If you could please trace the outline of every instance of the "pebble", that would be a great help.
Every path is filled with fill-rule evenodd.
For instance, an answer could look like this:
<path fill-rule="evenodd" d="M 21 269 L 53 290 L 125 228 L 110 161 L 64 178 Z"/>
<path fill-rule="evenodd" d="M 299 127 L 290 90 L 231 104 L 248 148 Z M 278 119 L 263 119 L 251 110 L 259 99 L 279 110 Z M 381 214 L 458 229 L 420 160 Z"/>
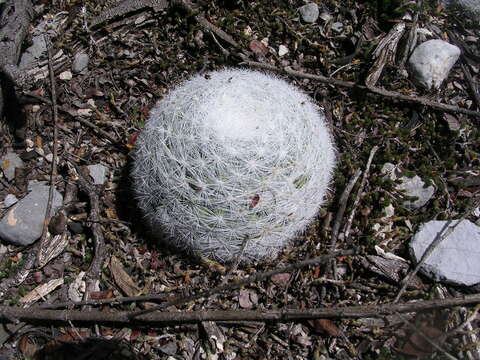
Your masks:
<path fill-rule="evenodd" d="M 60 72 L 59 78 L 62 80 L 66 81 L 71 80 L 73 76 L 71 72 L 69 71 L 65 71 L 61 73 Z"/>
<path fill-rule="evenodd" d="M 446 79 L 451 69 L 458 59 L 461 53 L 458 47 L 442 40 L 437 39 L 433 40 L 429 40 L 416 47 L 409 60 L 410 69 L 410 73 L 413 79 L 419 84 L 427 89 L 433 88 L 438 89 L 443 81 Z"/>
<path fill-rule="evenodd" d="M 317 4 L 315 3 L 308 3 L 299 8 L 298 10 L 301 16 L 303 21 L 307 23 L 312 23 L 316 22 L 319 16 L 319 9 Z"/>
<path fill-rule="evenodd" d="M 478 260 L 480 237 L 480 227 L 476 225 L 468 220 L 463 220 L 450 235 L 445 238 L 433 251 L 424 264 L 420 268 L 422 273 L 434 280 L 462 286 L 471 286 L 480 283 L 480 263 Z M 448 221 L 432 221 L 423 224 L 413 238 L 410 244 L 410 251 L 413 258 L 416 262 L 419 262 L 427 248 L 435 239 L 438 233 L 444 229 Z M 453 226 L 458 220 L 450 222 L 450 226 Z"/>
<path fill-rule="evenodd" d="M 417 197 L 417 200 L 406 200 L 403 202 L 403 206 L 408 209 L 417 209 L 423 206 L 430 200 L 433 195 L 435 191 L 435 187 L 431 186 L 425 187 L 425 183 L 419 176 L 415 175 L 414 177 L 410 178 L 405 176 L 400 178 L 401 183 L 396 186 L 396 190 L 403 190 L 404 194 L 410 197 Z"/>
<path fill-rule="evenodd" d="M 43 183 L 31 183 L 29 186 L 30 193 L 18 202 L 11 208 L 7 212 L 0 221 L 0 238 L 15 245 L 22 246 L 26 246 L 32 244 L 40 237 L 42 233 L 49 193 L 49 187 Z M 62 205 L 63 199 L 62 195 L 56 190 L 54 190 L 52 205 L 53 211 Z"/>
<path fill-rule="evenodd" d="M 100 164 L 93 164 L 95 165 L 91 165 L 87 166 L 88 169 L 91 177 L 93 178 L 95 186 L 96 185 L 101 185 L 105 183 L 106 178 L 106 174 L 107 168 L 104 166 Z"/>
<path fill-rule="evenodd" d="M 73 73 L 77 74 L 81 73 L 85 73 L 88 69 L 89 57 L 86 53 L 80 52 L 75 55 L 72 65 L 72 69 Z"/>
<path fill-rule="evenodd" d="M 278 53 L 280 57 L 286 55 L 289 51 L 287 47 L 283 45 L 280 45 L 279 48 Z"/>
<path fill-rule="evenodd" d="M 15 195 L 11 194 L 7 194 L 3 202 L 6 207 L 9 207 L 13 205 L 18 202 L 18 200 Z"/>
<path fill-rule="evenodd" d="M 7 153 L 7 154 L 3 156 L 0 160 L 0 167 L 3 171 L 4 174 L 8 181 L 10 181 L 14 179 L 15 175 L 15 168 L 21 168 L 25 165 L 24 164 L 21 158 L 15 153 Z"/>

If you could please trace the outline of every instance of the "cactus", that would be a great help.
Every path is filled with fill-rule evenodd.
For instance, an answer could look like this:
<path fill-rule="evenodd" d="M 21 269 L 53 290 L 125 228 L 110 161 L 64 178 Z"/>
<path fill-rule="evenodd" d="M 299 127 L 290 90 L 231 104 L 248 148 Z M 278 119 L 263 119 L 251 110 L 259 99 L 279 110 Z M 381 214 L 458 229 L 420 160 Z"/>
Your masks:
<path fill-rule="evenodd" d="M 244 262 L 275 256 L 283 247 L 304 230 L 315 217 L 326 195 L 335 160 L 335 150 L 323 113 L 304 93 L 280 78 L 255 71 L 233 69 L 195 76 L 177 87 L 155 105 L 144 129 L 137 139 L 132 174 L 136 199 L 153 233 L 166 234 L 167 243 L 194 253 L 223 262 L 239 258 Z"/>

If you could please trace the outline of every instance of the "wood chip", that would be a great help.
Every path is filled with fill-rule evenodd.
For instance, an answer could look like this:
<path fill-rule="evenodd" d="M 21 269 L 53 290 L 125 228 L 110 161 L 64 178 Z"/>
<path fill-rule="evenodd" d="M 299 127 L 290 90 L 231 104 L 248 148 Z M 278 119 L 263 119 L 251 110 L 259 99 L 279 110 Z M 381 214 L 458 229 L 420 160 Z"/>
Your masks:
<path fill-rule="evenodd" d="M 110 270 L 116 283 L 124 293 L 128 296 L 136 296 L 140 294 L 140 290 L 129 275 L 128 275 L 119 259 L 112 255 L 110 262 Z"/>
<path fill-rule="evenodd" d="M 19 300 L 20 303 L 29 304 L 33 303 L 42 298 L 43 298 L 65 282 L 63 278 L 54 279 L 44 284 L 40 285 L 24 296 Z"/>

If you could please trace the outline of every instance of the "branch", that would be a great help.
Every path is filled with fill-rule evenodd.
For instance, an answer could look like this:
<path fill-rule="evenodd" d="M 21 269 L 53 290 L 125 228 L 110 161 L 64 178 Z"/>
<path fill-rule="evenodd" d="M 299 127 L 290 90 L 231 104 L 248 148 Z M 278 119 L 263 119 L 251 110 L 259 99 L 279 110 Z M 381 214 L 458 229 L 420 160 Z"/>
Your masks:
<path fill-rule="evenodd" d="M 273 65 L 246 60 L 244 60 L 241 64 L 285 74 L 290 76 L 309 79 L 341 87 L 356 89 L 373 93 L 379 95 L 397 100 L 424 105 L 439 110 L 455 113 L 461 113 L 475 117 L 480 119 L 480 112 L 459 107 L 452 105 L 435 102 L 423 97 L 404 95 L 397 92 L 387 90 L 376 87 L 369 87 L 357 84 L 353 82 L 341 80 L 320 75 L 310 74 L 294 70 L 288 67 L 283 68 L 279 68 Z"/>
<path fill-rule="evenodd" d="M 468 296 L 446 299 L 419 301 L 399 304 L 391 303 L 377 305 L 319 308 L 302 310 L 258 311 L 200 311 L 178 312 L 159 312 L 141 315 L 132 320 L 130 312 L 79 311 L 57 310 L 48 310 L 36 308 L 0 307 L 0 322 L 6 323 L 14 320 L 25 322 L 44 321 L 66 323 L 72 322 L 93 323 L 99 323 L 111 325 L 134 324 L 142 324 L 152 326 L 161 326 L 167 323 L 198 323 L 204 321 L 296 321 L 310 319 L 333 319 L 376 318 L 399 313 L 409 313 L 471 305 L 480 303 L 480 293 Z"/>

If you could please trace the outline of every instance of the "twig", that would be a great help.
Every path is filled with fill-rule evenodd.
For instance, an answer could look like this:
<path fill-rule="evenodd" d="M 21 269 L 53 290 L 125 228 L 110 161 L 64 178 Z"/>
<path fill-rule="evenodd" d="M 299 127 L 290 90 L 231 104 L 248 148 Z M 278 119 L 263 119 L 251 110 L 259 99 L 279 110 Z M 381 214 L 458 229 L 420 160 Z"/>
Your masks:
<path fill-rule="evenodd" d="M 70 301 L 68 302 L 49 304 L 41 304 L 38 308 L 43 309 L 48 309 L 71 308 L 76 306 L 93 305 L 118 304 L 124 303 L 137 302 L 147 302 L 160 301 L 172 295 L 169 293 L 165 293 L 163 294 L 155 294 L 140 296 L 124 297 L 120 297 L 105 299 L 93 299 L 91 298 L 87 300 L 75 302 Z M 38 307 L 31 307 L 33 309 Z"/>
<path fill-rule="evenodd" d="M 350 251 L 335 252 L 310 259 L 304 260 L 288 266 L 267 272 L 257 273 L 246 278 L 232 283 L 223 285 L 203 291 L 195 295 L 188 296 L 164 303 L 158 306 L 148 309 L 129 314 L 132 319 L 145 314 L 163 309 L 167 307 L 174 306 L 190 302 L 202 298 L 206 298 L 214 294 L 220 293 L 224 291 L 236 289 L 248 284 L 266 279 L 276 274 L 283 273 L 313 265 L 321 264 L 331 258 L 342 256 L 354 255 L 357 251 L 349 250 Z"/>
<path fill-rule="evenodd" d="M 480 97 L 479 92 L 477 86 L 474 81 L 467 65 L 463 63 L 462 62 L 461 66 L 466 78 L 470 88 L 473 98 L 478 109 L 480 110 Z"/>
<path fill-rule="evenodd" d="M 290 309 L 275 311 L 224 311 L 158 312 L 137 316 L 133 321 L 131 312 L 78 311 L 58 310 L 51 310 L 0 306 L 0 322 L 8 322 L 10 317 L 25 322 L 42 321 L 68 323 L 68 321 L 89 323 L 120 324 L 142 323 L 149 326 L 162 325 L 166 323 L 198 323 L 204 321 L 295 321 L 320 318 L 329 319 L 365 318 L 372 317 L 376 318 L 399 313 L 409 313 L 471 305 L 480 303 L 480 294 L 447 299 L 419 301 L 404 303 L 394 303 L 360 306 L 317 308 L 302 310 L 294 310 Z"/>
<path fill-rule="evenodd" d="M 351 227 L 356 210 L 367 179 L 372 161 L 374 156 L 378 149 L 378 146 L 374 146 L 371 150 L 365 169 L 363 173 L 362 179 L 358 190 L 353 204 L 352 209 L 346 223 L 344 233 L 344 239 L 348 239 Z"/>
<path fill-rule="evenodd" d="M 335 249 L 338 236 L 341 224 L 346 208 L 349 196 L 351 192 L 362 172 L 359 168 L 358 168 L 353 177 L 348 184 L 344 190 L 339 200 L 340 207 L 336 214 L 334 224 L 332 229 L 332 233 L 330 243 L 330 248 Z"/>
<path fill-rule="evenodd" d="M 449 220 L 445 225 L 440 232 L 438 232 L 435 238 L 422 255 L 421 259 L 413 270 L 409 272 L 402 282 L 402 286 L 395 299 L 394 298 L 394 303 L 398 302 L 401 297 L 409 284 L 410 280 L 416 275 L 420 268 L 425 262 L 437 246 L 454 231 L 455 228 L 468 216 L 480 205 L 480 197 L 475 201 L 473 201 L 469 209 L 458 219 L 454 225 L 450 226 L 453 220 Z"/>
<path fill-rule="evenodd" d="M 91 222 L 90 226 L 93 234 L 94 246 L 94 256 L 87 273 L 86 276 L 88 280 L 84 299 L 88 300 L 91 292 L 94 291 L 96 281 L 100 278 L 102 264 L 106 256 L 106 251 L 105 244 L 100 222 L 100 209 L 99 192 L 97 188 L 74 162 L 70 162 L 75 168 L 79 176 L 79 180 L 80 188 L 88 195 L 90 203 L 90 214 L 89 218 Z"/>
<path fill-rule="evenodd" d="M 41 260 L 41 253 L 44 249 L 47 243 L 48 226 L 51 217 L 53 196 L 55 184 L 54 184 L 57 173 L 57 153 L 58 131 L 58 111 L 56 97 L 56 90 L 55 77 L 53 68 L 51 42 L 49 38 L 45 36 L 44 38 L 47 45 L 48 65 L 50 76 L 51 93 L 53 113 L 53 148 L 52 165 L 50 177 L 50 185 L 47 205 L 41 237 L 39 241 L 40 244 L 38 249 L 36 262 L 38 267 L 40 266 Z"/>
<path fill-rule="evenodd" d="M 376 87 L 369 87 L 357 84 L 353 82 L 341 80 L 320 75 L 306 73 L 294 70 L 288 67 L 283 68 L 279 68 L 273 65 L 248 60 L 244 60 L 240 63 L 248 66 L 267 70 L 285 74 L 293 77 L 304 78 L 336 86 L 362 90 L 393 99 L 411 103 L 415 103 L 431 107 L 435 109 L 455 113 L 461 113 L 475 117 L 480 119 L 480 112 L 459 107 L 452 105 L 435 102 L 424 97 L 410 96 L 401 94 L 397 92 L 387 90 Z"/>
<path fill-rule="evenodd" d="M 74 119 L 82 124 L 87 126 L 91 128 L 99 134 L 110 141 L 112 144 L 120 146 L 120 142 L 116 139 L 111 136 L 105 131 L 100 128 L 96 125 L 89 121 L 79 116 L 74 114 L 74 111 L 65 107 L 61 106 L 57 106 L 58 110 L 59 110 L 73 117 Z M 51 101 L 41 96 L 29 92 L 24 94 L 25 95 L 36 99 L 48 105 L 52 105 Z"/>

